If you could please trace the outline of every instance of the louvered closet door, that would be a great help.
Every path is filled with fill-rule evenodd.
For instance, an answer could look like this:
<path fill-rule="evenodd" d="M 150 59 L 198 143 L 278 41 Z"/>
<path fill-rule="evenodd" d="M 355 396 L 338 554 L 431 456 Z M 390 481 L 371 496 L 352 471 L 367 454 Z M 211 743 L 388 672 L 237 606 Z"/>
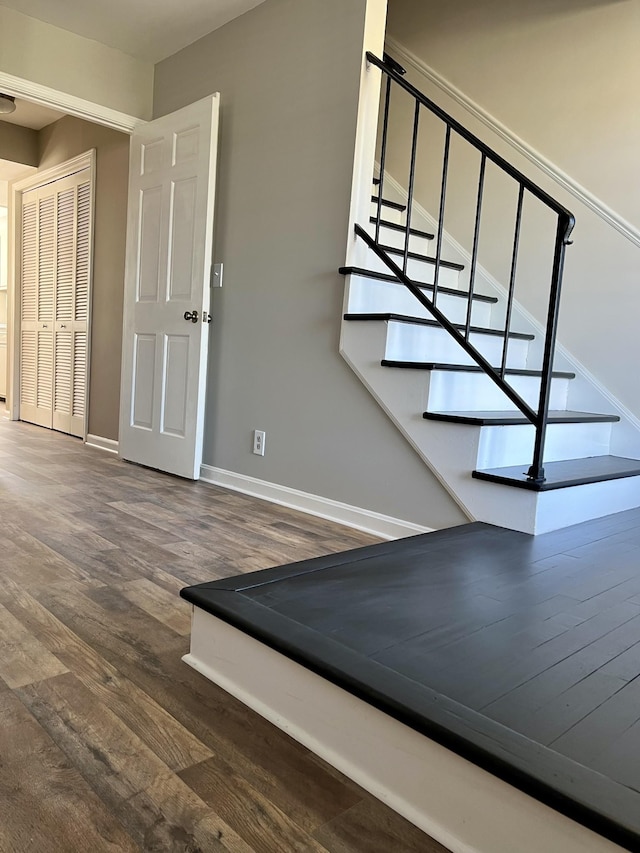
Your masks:
<path fill-rule="evenodd" d="M 87 360 L 91 225 L 91 189 L 89 169 L 23 195 L 22 284 L 21 393 L 21 419 L 79 436 L 84 436 L 87 387 Z"/>
<path fill-rule="evenodd" d="M 39 190 L 23 194 L 22 226 L 23 230 L 22 251 L 21 356 L 21 418 L 42 426 L 52 428 L 53 362 L 53 318 L 55 239 L 55 206 L 53 196 L 41 197 Z"/>

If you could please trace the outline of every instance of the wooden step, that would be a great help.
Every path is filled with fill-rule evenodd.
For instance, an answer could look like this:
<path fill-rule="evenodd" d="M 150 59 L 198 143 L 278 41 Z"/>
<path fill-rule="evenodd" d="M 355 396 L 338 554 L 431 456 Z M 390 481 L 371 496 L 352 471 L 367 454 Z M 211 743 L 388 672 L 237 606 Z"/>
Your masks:
<path fill-rule="evenodd" d="M 630 477 L 640 476 L 640 460 L 608 455 L 550 462 L 544 465 L 545 481 L 538 484 L 527 479 L 528 464 L 493 469 L 472 471 L 472 476 L 477 479 L 535 491 L 546 491 Z"/>
<path fill-rule="evenodd" d="M 355 275 L 395 284 L 405 286 L 397 277 L 391 274 L 366 269 L 361 267 L 349 266 L 339 267 L 339 273 L 343 275 Z M 439 286 L 438 293 L 446 294 L 452 296 L 468 300 L 468 291 Z M 475 301 L 494 304 L 498 302 L 497 297 L 488 296 L 483 294 L 474 293 L 472 299 Z M 426 290 L 433 290 L 433 284 L 423 283 L 416 281 L 412 282 L 421 289 Z"/>
<path fill-rule="evenodd" d="M 412 251 L 408 251 L 408 256 L 409 259 L 431 264 L 435 264 L 437 259 L 435 257 Z M 440 267 L 459 271 L 463 271 L 465 267 L 461 264 L 441 259 L 440 262 Z M 380 244 L 380 249 L 391 255 L 404 257 L 404 250 L 386 245 Z"/>
<path fill-rule="evenodd" d="M 380 364 L 385 367 L 432 371 L 444 371 L 483 374 L 485 372 L 481 367 L 477 366 L 458 364 L 426 362 L 404 361 L 383 359 Z M 509 368 L 505 370 L 505 375 L 536 377 L 542 377 L 542 371 L 526 369 Z M 558 378 L 575 379 L 575 373 L 563 371 L 554 371 L 551 378 Z M 495 367 L 496 372 L 500 370 L 500 367 Z"/>
<path fill-rule="evenodd" d="M 406 205 L 396 202 L 389 200 L 383 198 L 381 204 L 385 207 L 402 212 L 406 211 Z M 379 196 L 372 195 L 371 198 L 372 203 L 378 204 L 379 200 Z"/>
<path fill-rule="evenodd" d="M 416 325 L 428 326 L 438 328 L 443 328 L 437 321 L 426 318 L 414 317 L 392 313 L 366 313 L 358 314 L 348 313 L 344 315 L 344 319 L 348 321 L 393 321 Z M 501 337 L 505 336 L 503 330 L 499 330 L 481 327 L 471 326 L 470 333 Z M 528 340 L 534 340 L 534 335 L 526 333 L 513 332 L 509 332 L 509 339 Z M 464 331 L 466 327 L 461 324 L 453 324 L 456 329 Z"/>
<path fill-rule="evenodd" d="M 517 411 L 453 411 L 449 412 L 424 412 L 422 417 L 428 420 L 440 421 L 477 426 L 527 425 L 531 423 L 524 415 Z M 621 419 L 615 415 L 563 410 L 549 411 L 548 424 L 595 423 L 617 422 Z"/>
<path fill-rule="evenodd" d="M 404 225 L 381 219 L 380 224 L 381 227 L 399 232 L 406 233 L 406 228 Z M 422 238 L 429 240 L 434 239 L 434 234 L 411 227 L 409 230 L 411 236 Z M 370 216 L 370 224 L 376 224 L 378 219 L 374 216 Z"/>

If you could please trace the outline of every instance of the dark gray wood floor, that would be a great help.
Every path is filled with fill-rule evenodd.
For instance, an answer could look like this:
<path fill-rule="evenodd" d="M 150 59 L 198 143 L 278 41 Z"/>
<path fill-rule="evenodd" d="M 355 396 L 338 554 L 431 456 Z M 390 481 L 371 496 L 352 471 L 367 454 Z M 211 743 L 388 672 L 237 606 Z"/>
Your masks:
<path fill-rule="evenodd" d="M 182 586 L 373 543 L 373 538 L 315 518 L 203 484 L 193 484 L 119 462 L 115 457 L 83 447 L 79 441 L 29 425 L 0 421 L 0 516 L 3 535 L 0 562 L 0 852 L 9 853 L 71 853 L 137 851 L 335 851 L 445 853 L 442 848 L 253 712 L 184 665 L 179 658 L 188 650 L 189 606 L 177 596 Z"/>
<path fill-rule="evenodd" d="M 640 508 L 535 537 L 480 522 L 316 559 L 256 574 L 202 584 L 185 591 L 188 600 L 279 649 L 284 648 L 297 661 L 543 801 L 633 851 L 640 851 Z"/>

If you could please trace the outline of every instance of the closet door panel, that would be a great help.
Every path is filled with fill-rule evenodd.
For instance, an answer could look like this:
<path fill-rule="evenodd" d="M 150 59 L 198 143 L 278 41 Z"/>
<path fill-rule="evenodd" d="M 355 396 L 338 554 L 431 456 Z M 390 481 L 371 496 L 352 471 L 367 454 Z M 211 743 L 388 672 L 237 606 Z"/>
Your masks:
<path fill-rule="evenodd" d="M 88 177 L 76 187 L 75 270 L 75 280 L 73 314 L 73 342 L 71 370 L 71 407 L 70 412 L 71 422 L 68 432 L 79 437 L 85 434 L 86 407 L 88 378 L 88 332 L 91 262 L 91 242 L 92 228 L 91 213 L 92 207 L 91 186 Z"/>
<path fill-rule="evenodd" d="M 20 314 L 21 320 L 20 365 L 21 378 L 20 387 L 20 405 L 21 419 L 35 423 L 36 413 L 37 360 L 37 318 L 38 296 L 38 192 L 34 190 L 23 194 L 22 201 L 21 224 L 22 240 L 20 261 L 21 265 L 21 295 Z"/>
<path fill-rule="evenodd" d="M 86 170 L 23 194 L 22 218 L 21 355 L 21 372 L 20 417 L 25 420 L 82 437 L 85 433 L 86 405 L 88 373 L 88 327 L 91 265 L 92 207 L 90 172 Z"/>

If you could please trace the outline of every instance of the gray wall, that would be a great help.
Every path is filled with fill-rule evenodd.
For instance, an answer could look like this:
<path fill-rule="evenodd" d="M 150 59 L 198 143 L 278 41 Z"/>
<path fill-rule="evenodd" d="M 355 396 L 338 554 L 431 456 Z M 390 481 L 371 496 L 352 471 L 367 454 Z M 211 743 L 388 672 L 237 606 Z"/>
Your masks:
<path fill-rule="evenodd" d="M 531 3 L 511 0 L 446 0 L 388 0 L 388 32 L 542 154 L 634 224 L 640 228 L 640 195 L 637 177 L 640 136 L 640 110 L 636 109 L 640 79 L 640 64 L 637 59 L 640 24 L 640 4 L 631 0 L 540 0 Z"/>
<path fill-rule="evenodd" d="M 6 160 L 32 166 L 37 166 L 39 157 L 38 146 L 38 132 L 29 128 L 23 127 L 6 122 L 0 120 L 0 159 Z"/>
<path fill-rule="evenodd" d="M 338 341 L 344 282 L 335 271 L 344 261 L 365 8 L 365 0 L 267 0 L 263 4 L 156 66 L 154 114 L 160 116 L 215 91 L 220 91 L 222 108 L 215 255 L 225 266 L 224 288 L 214 292 L 204 462 L 215 466 L 438 528 L 463 522 L 466 518 L 432 474 L 427 470 L 338 355 Z M 266 430 L 266 457 L 251 455 L 252 430 Z"/>
<path fill-rule="evenodd" d="M 388 0 L 388 34 L 579 184 L 640 229 L 638 154 L 640 150 L 640 111 L 635 108 L 640 80 L 640 64 L 635 60 L 640 22 L 640 4 L 626 0 L 542 0 L 536 3 L 515 3 L 511 0 L 452 0 L 442 4 L 432 0 Z M 640 391 L 635 368 L 640 358 L 637 318 L 640 314 L 640 249 L 508 145 L 411 66 L 407 78 L 576 214 L 577 224 L 567 254 L 558 340 L 612 393 L 636 415 L 640 417 Z M 533 214 L 533 229 L 524 234 L 525 254 L 519 253 L 519 281 L 516 298 L 541 320 L 548 300 L 548 279 L 538 265 L 550 264 L 550 252 L 542 235 L 550 224 Z M 503 283 L 507 283 L 516 194 L 511 189 L 509 198 L 499 192 L 484 216 L 480 262 Z M 407 120 L 404 135 L 395 128 L 393 151 L 387 162 L 390 173 L 405 187 L 411 126 Z M 421 166 L 415 197 L 432 213 L 437 212 L 435 168 Z M 466 192 L 474 205 L 478 170 L 468 162 L 450 180 L 452 201 Z M 447 204 L 446 229 L 470 250 L 473 220 L 456 214 L 455 204 Z M 427 148 L 438 149 L 427 133 L 421 143 Z M 407 104 L 397 109 L 407 115 Z"/>
<path fill-rule="evenodd" d="M 118 439 L 118 426 L 122 325 L 129 145 L 128 135 L 68 116 L 42 129 L 39 134 L 40 169 L 47 169 L 95 147 L 96 154 L 95 237 L 94 243 L 89 418 L 89 434 L 111 439 Z"/>

